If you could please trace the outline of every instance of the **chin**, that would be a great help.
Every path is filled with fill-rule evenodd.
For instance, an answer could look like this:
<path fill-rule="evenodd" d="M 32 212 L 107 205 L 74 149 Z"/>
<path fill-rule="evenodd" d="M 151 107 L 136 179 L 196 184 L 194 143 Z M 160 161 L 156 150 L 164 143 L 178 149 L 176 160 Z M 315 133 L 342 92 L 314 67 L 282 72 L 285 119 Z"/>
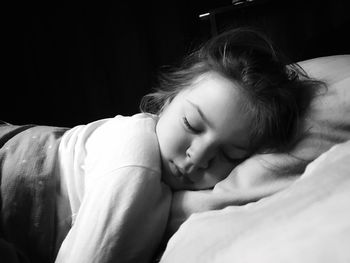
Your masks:
<path fill-rule="evenodd" d="M 183 185 L 181 185 L 179 181 L 176 179 L 174 175 L 167 173 L 164 175 L 163 176 L 163 182 L 167 185 L 173 190 L 185 190 Z"/>

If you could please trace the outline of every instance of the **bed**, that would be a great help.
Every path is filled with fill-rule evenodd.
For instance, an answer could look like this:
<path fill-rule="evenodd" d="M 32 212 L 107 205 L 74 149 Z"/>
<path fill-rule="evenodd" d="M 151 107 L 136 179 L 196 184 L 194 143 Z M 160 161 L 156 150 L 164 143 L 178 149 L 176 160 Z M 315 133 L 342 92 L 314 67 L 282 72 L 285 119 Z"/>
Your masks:
<path fill-rule="evenodd" d="M 303 126 L 304 135 L 289 154 L 258 154 L 248 159 L 235 168 L 226 179 L 218 183 L 212 190 L 175 192 L 172 197 L 171 209 L 163 244 L 157 253 L 152 250 L 158 245 L 166 223 L 156 225 L 157 231 L 149 231 L 150 235 L 136 233 L 142 237 L 153 241 L 154 245 L 136 246 L 135 235 L 130 236 L 128 250 L 124 249 L 125 239 L 121 239 L 118 249 L 125 255 L 125 261 L 118 255 L 119 262 L 140 262 L 141 257 L 145 263 L 150 261 L 163 263 L 176 262 L 195 263 L 254 262 L 343 263 L 350 261 L 350 55 L 340 55 L 312 59 L 298 63 L 312 76 L 322 80 L 327 84 L 327 88 L 322 88 L 313 101 Z M 62 135 L 66 132 L 66 128 L 27 125 L 21 127 L 11 126 L 13 130 L 3 130 L 4 136 L 0 135 L 0 157 L 1 169 L 12 171 L 1 174 L 1 220 L 5 228 L 0 230 L 0 262 L 17 262 L 14 258 L 28 256 L 34 262 L 51 262 L 61 243 L 60 237 L 55 237 L 56 221 L 56 206 L 55 196 L 50 193 L 57 191 L 55 168 L 55 157 Z M 129 205 L 120 216 L 123 223 L 118 226 L 125 230 L 125 223 L 131 218 L 145 222 L 145 218 L 141 218 L 129 212 L 136 206 Z M 149 209 L 152 215 L 157 216 L 157 210 Z M 155 254 L 152 260 L 145 259 L 145 253 L 150 258 Z M 169 204 L 163 213 L 168 215 Z M 6 255 L 14 259 L 10 261 L 5 259 Z M 145 201 L 149 203 L 149 199 L 140 199 L 141 203 Z M 16 180 L 12 179 L 12 174 L 17 175 Z M 155 217 L 151 217 L 151 222 L 156 222 Z M 107 227 L 104 233 L 111 233 Z M 130 196 L 126 187 L 126 196 Z M 140 189 L 145 185 L 139 183 Z M 117 224 L 106 224 L 113 227 Z M 103 223 L 98 226 L 104 228 Z"/>
<path fill-rule="evenodd" d="M 350 262 L 350 55 L 338 55 L 312 59 L 298 63 L 311 76 L 323 80 L 328 86 L 314 100 L 305 122 L 305 136 L 289 154 L 256 155 L 234 169 L 227 179 L 217 184 L 212 191 L 201 191 L 197 192 L 183 191 L 175 194 L 168 229 L 171 237 L 159 259 L 161 263 L 181 262 L 192 263 L 196 262 L 207 263 L 279 262 L 320 263 Z M 207 208 L 214 211 L 206 212 Z"/>

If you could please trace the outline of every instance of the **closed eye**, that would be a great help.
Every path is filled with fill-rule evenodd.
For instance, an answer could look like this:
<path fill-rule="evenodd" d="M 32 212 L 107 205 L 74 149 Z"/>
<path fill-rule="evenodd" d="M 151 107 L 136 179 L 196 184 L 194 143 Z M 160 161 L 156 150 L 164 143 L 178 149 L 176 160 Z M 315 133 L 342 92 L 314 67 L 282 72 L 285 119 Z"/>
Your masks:
<path fill-rule="evenodd" d="M 224 152 L 223 151 L 223 155 L 226 160 L 231 163 L 237 164 L 243 162 L 246 158 L 247 157 L 241 158 L 233 158 L 229 156 Z"/>
<path fill-rule="evenodd" d="M 197 129 L 196 129 L 192 126 L 191 125 L 188 121 L 186 117 L 183 117 L 183 122 L 187 129 L 194 133 L 198 133 L 201 131 Z"/>

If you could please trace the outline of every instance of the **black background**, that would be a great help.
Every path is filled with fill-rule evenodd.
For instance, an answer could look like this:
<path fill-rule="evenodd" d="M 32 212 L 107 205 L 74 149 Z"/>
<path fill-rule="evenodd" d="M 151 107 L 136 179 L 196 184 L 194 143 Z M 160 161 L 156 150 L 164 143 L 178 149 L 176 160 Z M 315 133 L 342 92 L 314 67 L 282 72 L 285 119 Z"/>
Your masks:
<path fill-rule="evenodd" d="M 23 3 L 15 2 L 3 10 L 4 16 L 2 41 L 4 45 L 3 50 L 3 74 L 1 92 L 0 119 L 15 124 L 26 124 L 30 123 L 69 127 L 120 114 L 130 115 L 138 112 L 138 106 L 140 98 L 151 90 L 159 66 L 177 63 L 183 56 L 216 31 L 220 32 L 226 28 L 244 25 L 252 25 L 263 29 L 294 62 L 319 56 L 350 53 L 350 46 L 348 38 L 350 25 L 349 18 L 350 8 L 347 0 L 297 0 L 293 1 L 259 0 L 233 7 L 231 1 L 197 0 L 162 1 L 158 0 L 142 2 L 125 1 L 85 3 L 65 2 L 46 3 L 32 2 Z M 199 15 L 209 11 L 216 12 L 215 20 L 216 24 L 214 31 L 208 18 L 199 18 Z"/>

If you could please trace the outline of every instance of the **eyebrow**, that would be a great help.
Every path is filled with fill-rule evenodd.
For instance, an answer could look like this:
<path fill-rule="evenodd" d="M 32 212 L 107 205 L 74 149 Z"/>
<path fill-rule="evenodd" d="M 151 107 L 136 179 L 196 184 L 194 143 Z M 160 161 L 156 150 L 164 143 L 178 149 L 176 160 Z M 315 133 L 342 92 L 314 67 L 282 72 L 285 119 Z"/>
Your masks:
<path fill-rule="evenodd" d="M 208 126 L 213 127 L 213 125 L 211 123 L 206 117 L 202 111 L 199 106 L 187 99 L 186 100 L 187 102 L 196 109 L 202 119 Z"/>

